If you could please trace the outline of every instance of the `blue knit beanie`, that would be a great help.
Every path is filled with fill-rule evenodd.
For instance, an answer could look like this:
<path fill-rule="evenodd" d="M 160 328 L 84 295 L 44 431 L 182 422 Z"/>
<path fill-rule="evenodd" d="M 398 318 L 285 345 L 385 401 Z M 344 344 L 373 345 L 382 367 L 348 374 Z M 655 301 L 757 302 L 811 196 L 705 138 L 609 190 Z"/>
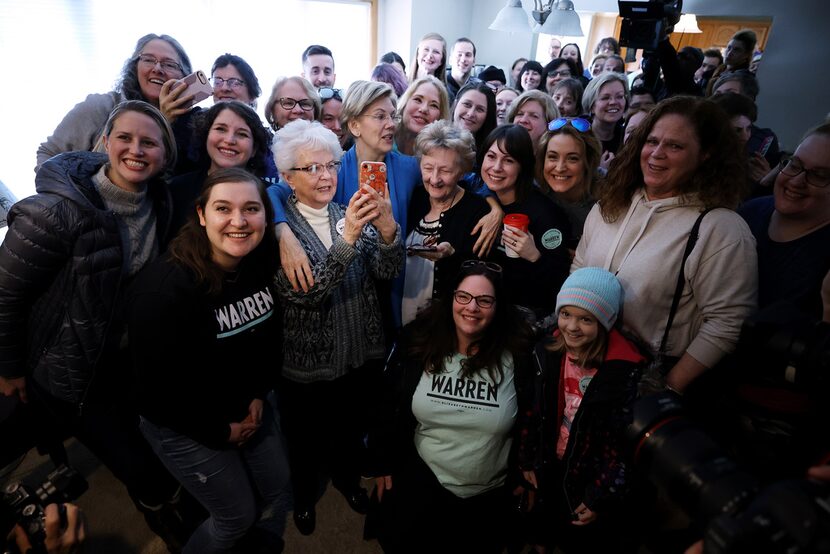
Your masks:
<path fill-rule="evenodd" d="M 556 310 L 557 315 L 563 306 L 574 306 L 584 309 L 592 314 L 606 330 L 610 331 L 614 324 L 621 308 L 623 291 L 619 282 L 613 274 L 600 268 L 590 267 L 579 269 L 570 275 L 563 284 L 557 297 Z"/>

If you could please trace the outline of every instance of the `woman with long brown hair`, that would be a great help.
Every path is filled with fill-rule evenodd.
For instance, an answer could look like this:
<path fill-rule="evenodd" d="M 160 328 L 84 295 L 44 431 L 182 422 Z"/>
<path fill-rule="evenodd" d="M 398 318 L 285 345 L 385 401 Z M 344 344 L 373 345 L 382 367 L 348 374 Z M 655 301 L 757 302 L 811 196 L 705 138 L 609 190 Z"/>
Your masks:
<path fill-rule="evenodd" d="M 722 110 L 709 101 L 691 97 L 675 97 L 661 102 L 624 146 L 599 190 L 598 203 L 588 216 L 572 269 L 589 266 L 606 268 L 618 277 L 625 291 L 623 324 L 645 340 L 664 362 L 665 383 L 681 392 L 736 346 L 742 322 L 756 308 L 757 264 L 753 238 L 745 222 L 732 210 L 737 206 L 745 181 L 737 141 Z"/>

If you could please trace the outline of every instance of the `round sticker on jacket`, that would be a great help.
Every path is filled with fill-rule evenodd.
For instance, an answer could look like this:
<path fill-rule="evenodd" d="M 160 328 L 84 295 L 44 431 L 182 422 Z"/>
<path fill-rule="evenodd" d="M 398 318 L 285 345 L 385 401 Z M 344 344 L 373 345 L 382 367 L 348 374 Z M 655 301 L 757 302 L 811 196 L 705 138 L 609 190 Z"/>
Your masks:
<path fill-rule="evenodd" d="M 340 218 L 336 223 L 336 232 L 341 236 L 343 236 L 345 228 L 345 218 Z"/>
<path fill-rule="evenodd" d="M 557 228 L 552 228 L 544 233 L 541 239 L 542 245 L 549 250 L 553 250 L 560 246 L 563 240 L 562 238 L 562 234 Z"/>

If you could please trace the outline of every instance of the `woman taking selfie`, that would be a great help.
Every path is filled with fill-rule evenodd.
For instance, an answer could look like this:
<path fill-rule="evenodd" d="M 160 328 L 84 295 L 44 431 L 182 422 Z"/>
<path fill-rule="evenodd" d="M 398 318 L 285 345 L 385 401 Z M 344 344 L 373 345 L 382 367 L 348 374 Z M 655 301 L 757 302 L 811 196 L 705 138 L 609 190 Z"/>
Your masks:
<path fill-rule="evenodd" d="M 191 95 L 180 96 L 186 85 L 177 82 L 192 72 L 190 61 L 182 46 L 172 37 L 165 35 L 147 34 L 137 41 L 134 52 L 125 63 L 115 90 L 105 94 L 92 94 L 69 111 L 55 130 L 38 148 L 36 171 L 47 159 L 62 152 L 77 151 L 103 151 L 102 132 L 104 125 L 115 106 L 124 100 L 142 100 L 159 109 L 173 128 L 178 148 L 176 173 L 188 172 L 193 166 L 187 156 L 190 136 L 190 115 L 199 108 L 190 108 Z"/>
<path fill-rule="evenodd" d="M 512 496 L 508 480 L 508 461 L 514 448 L 514 421 L 530 406 L 525 401 L 532 376 L 539 370 L 530 354 L 534 334 L 517 309 L 506 301 L 500 266 L 485 262 L 468 260 L 452 283 L 452 295 L 437 301 L 408 326 L 386 365 L 378 417 L 367 441 L 380 504 L 377 523 L 380 544 L 386 552 L 458 552 L 497 553 L 504 548 Z"/>
<path fill-rule="evenodd" d="M 339 182 L 337 170 L 343 153 L 335 135 L 319 123 L 292 122 L 277 133 L 274 148 L 284 181 L 293 189 L 285 205 L 286 220 L 308 258 L 314 283 L 307 292 L 295 290 L 283 270 L 279 271 L 275 285 L 284 309 L 284 350 L 280 396 L 283 428 L 288 441 L 294 496 L 294 521 L 302 535 L 314 532 L 321 471 L 327 470 L 335 487 L 340 490 L 353 510 L 365 514 L 368 500 L 360 484 L 363 441 L 367 425 L 366 412 L 372 404 L 385 353 L 384 330 L 375 281 L 395 278 L 404 263 L 401 230 L 393 217 L 389 187 L 381 194 L 367 184 L 350 196 L 347 207 L 333 201 Z"/>
<path fill-rule="evenodd" d="M 265 400 L 277 377 L 273 371 L 264 371 L 260 361 L 279 359 L 281 332 L 273 285 L 278 259 L 270 205 L 262 181 L 240 168 L 217 169 L 206 179 L 187 224 L 169 247 L 168 253 L 146 268 L 131 287 L 128 308 L 130 343 L 138 384 L 142 432 L 162 462 L 211 515 L 184 545 L 183 553 L 220 553 L 241 545 L 240 541 L 254 524 L 257 531 L 246 537 L 245 552 L 279 552 L 288 508 L 288 465 L 272 410 Z"/>

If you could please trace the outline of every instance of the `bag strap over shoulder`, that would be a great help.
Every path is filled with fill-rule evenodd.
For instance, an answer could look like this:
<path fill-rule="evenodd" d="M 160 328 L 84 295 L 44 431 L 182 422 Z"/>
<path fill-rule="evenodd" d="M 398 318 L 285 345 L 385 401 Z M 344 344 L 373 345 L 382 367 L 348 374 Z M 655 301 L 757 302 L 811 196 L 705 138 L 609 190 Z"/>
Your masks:
<path fill-rule="evenodd" d="M 704 216 L 712 209 L 705 209 L 697 218 L 690 232 L 680 266 L 676 287 L 665 330 L 660 345 L 658 352 L 658 356 L 665 354 L 669 334 L 677 311 L 684 287 L 685 281 L 685 264 L 690 254 L 694 248 L 698 239 L 700 226 Z"/>

